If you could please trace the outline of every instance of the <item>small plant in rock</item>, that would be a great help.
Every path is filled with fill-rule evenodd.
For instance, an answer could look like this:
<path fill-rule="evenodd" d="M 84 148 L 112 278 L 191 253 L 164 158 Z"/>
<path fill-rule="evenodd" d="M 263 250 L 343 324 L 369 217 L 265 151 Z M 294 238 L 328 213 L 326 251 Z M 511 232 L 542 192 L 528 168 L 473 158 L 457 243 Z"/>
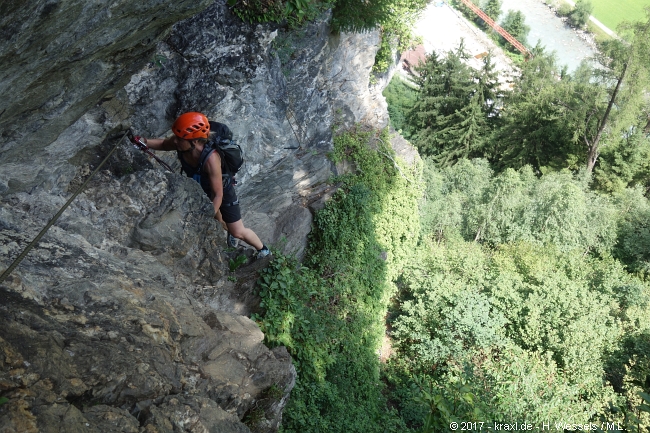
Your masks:
<path fill-rule="evenodd" d="M 240 255 L 235 259 L 230 259 L 229 262 L 229 267 L 231 272 L 234 272 L 242 265 L 247 261 L 247 257 L 244 255 Z"/>
<path fill-rule="evenodd" d="M 265 414 L 263 409 L 259 407 L 255 407 L 250 410 L 247 413 L 244 417 L 243 421 L 245 425 L 249 427 L 249 429 L 253 432 L 257 431 L 261 426 L 262 423 L 265 418 Z"/>
<path fill-rule="evenodd" d="M 274 383 L 268 389 L 263 392 L 263 398 L 267 398 L 273 400 L 280 400 L 284 394 L 284 392 L 278 385 Z"/>

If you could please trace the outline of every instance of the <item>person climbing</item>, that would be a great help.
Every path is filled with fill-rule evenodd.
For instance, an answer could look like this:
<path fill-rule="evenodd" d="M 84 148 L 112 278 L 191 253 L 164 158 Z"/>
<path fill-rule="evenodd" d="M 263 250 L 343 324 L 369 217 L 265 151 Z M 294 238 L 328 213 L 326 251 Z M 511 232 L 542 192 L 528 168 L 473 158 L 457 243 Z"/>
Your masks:
<path fill-rule="evenodd" d="M 219 133 L 230 132 L 226 126 L 217 122 L 210 122 L 204 114 L 197 112 L 188 112 L 179 116 L 172 126 L 173 136 L 164 139 L 133 136 L 132 141 L 136 144 L 144 145 L 151 149 L 167 151 L 176 151 L 183 170 L 187 176 L 197 180 L 206 194 L 212 201 L 215 212 L 214 218 L 218 220 L 228 233 L 228 246 L 237 247 L 237 239 L 241 239 L 256 249 L 258 258 L 264 257 L 270 254 L 270 250 L 262 242 L 254 231 L 244 226 L 241 216 L 239 204 L 232 179 L 226 172 L 226 168 L 218 151 L 206 144 L 215 132 L 211 130 L 211 123 L 217 127 Z"/>

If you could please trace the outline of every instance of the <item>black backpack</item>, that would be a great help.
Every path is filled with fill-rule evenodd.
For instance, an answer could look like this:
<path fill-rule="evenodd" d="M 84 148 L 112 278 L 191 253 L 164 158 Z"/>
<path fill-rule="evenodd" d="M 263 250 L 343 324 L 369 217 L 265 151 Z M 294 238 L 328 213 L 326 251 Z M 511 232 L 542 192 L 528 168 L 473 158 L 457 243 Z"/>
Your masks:
<path fill-rule="evenodd" d="M 210 127 L 211 137 L 205 147 L 218 151 L 221 159 L 222 175 L 232 177 L 241 169 L 244 161 L 242 148 L 232 139 L 232 133 L 226 125 L 215 121 L 210 121 Z M 211 152 L 205 152 L 199 162 L 199 167 L 202 167 L 205 161 Z"/>
<path fill-rule="evenodd" d="M 185 172 L 187 176 L 192 178 L 198 182 L 206 194 L 212 198 L 211 186 L 208 177 L 201 177 L 204 163 L 213 151 L 217 151 L 220 155 L 223 184 L 224 189 L 233 184 L 234 175 L 239 171 L 243 164 L 243 152 L 240 146 L 232 140 L 232 133 L 226 125 L 218 122 L 210 121 L 210 129 L 211 133 L 209 141 L 205 145 L 202 153 L 199 158 L 199 163 L 197 168 L 189 166 L 178 152 L 178 157 L 181 163 L 181 172 Z"/>

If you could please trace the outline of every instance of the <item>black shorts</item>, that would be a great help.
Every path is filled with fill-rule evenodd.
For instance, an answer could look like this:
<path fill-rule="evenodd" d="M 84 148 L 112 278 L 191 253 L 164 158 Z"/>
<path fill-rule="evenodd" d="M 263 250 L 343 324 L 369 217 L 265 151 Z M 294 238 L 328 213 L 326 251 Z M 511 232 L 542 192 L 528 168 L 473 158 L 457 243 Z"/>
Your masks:
<path fill-rule="evenodd" d="M 220 207 L 220 211 L 224 222 L 229 223 L 233 223 L 241 220 L 241 216 L 240 209 L 237 199 L 234 186 L 230 185 L 224 189 L 223 198 L 222 203 Z"/>

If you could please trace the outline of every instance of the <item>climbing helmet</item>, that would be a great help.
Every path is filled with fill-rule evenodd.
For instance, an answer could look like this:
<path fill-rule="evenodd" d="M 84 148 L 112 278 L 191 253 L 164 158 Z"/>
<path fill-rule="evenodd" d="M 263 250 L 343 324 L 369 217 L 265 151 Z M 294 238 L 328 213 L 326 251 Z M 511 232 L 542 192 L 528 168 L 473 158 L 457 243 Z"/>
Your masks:
<path fill-rule="evenodd" d="M 174 123 L 172 127 L 173 133 L 180 138 L 187 140 L 202 138 L 208 138 L 210 127 L 209 121 L 204 114 L 197 112 L 188 112 L 179 116 Z"/>

